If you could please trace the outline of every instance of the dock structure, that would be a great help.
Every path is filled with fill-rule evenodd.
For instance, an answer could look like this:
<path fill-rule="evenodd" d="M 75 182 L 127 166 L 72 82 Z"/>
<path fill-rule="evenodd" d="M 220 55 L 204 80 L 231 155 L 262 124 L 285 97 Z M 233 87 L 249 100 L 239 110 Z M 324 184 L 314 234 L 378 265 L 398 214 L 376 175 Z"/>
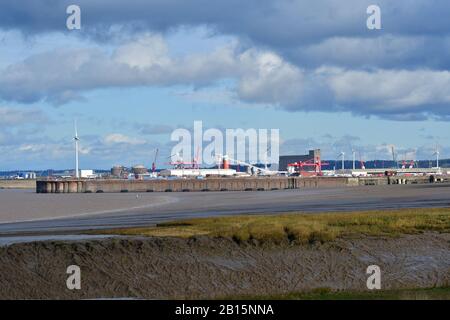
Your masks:
<path fill-rule="evenodd" d="M 394 176 L 390 177 L 263 177 L 241 178 L 217 178 L 195 179 L 164 179 L 142 180 L 108 179 L 91 179 L 43 180 L 36 181 L 36 193 L 108 193 L 131 192 L 169 192 L 220 191 L 262 191 L 292 189 L 337 187 L 371 185 L 404 184 L 410 184 L 444 182 L 449 181 L 448 176 L 436 177 L 438 176 Z"/>

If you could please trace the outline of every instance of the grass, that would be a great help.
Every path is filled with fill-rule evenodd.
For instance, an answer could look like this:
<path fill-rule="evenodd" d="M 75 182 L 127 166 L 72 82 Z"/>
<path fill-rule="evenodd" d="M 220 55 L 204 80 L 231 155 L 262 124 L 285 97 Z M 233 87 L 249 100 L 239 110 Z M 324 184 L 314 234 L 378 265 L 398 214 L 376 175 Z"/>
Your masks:
<path fill-rule="evenodd" d="M 208 218 L 200 218 L 159 224 L 155 227 L 143 227 L 96 231 L 92 233 L 162 237 L 176 237 L 187 238 L 197 236 L 203 236 L 231 238 L 238 242 L 245 242 L 255 240 L 262 242 L 268 241 L 275 242 L 308 243 L 332 241 L 337 238 L 366 235 L 367 236 L 398 236 L 404 234 L 417 234 L 429 231 L 446 233 L 450 232 L 450 208 L 439 208 L 437 209 L 411 209 L 331 213 L 312 214 L 302 213 L 296 213 L 272 215 L 248 215 Z"/>
<path fill-rule="evenodd" d="M 441 288 L 413 289 L 389 290 L 363 291 L 359 292 L 353 291 L 333 291 L 327 288 L 317 289 L 307 293 L 290 293 L 282 295 L 254 296 L 233 296 L 224 298 L 227 300 L 248 300 L 246 299 L 255 300 L 450 300 L 450 287 L 443 287 Z"/>

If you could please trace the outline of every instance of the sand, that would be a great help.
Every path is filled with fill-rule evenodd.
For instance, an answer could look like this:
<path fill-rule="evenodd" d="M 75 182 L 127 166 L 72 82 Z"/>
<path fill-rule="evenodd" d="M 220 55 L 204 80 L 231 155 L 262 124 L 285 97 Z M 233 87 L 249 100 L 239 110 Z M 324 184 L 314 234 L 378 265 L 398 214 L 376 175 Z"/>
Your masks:
<path fill-rule="evenodd" d="M 240 192 L 141 193 L 137 198 L 135 193 L 103 194 L 37 194 L 30 191 L 0 190 L 0 234 L 16 235 L 43 232 L 72 232 L 76 230 L 91 228 L 114 228 L 153 225 L 161 222 L 198 217 L 231 215 L 253 213 L 272 213 L 299 211 L 311 212 L 372 210 L 431 207 L 450 207 L 450 184 L 431 184 L 429 185 L 404 185 L 353 187 L 321 189 L 283 190 L 278 191 Z M 13 221 L 22 221 L 15 223 L 9 223 Z"/>
<path fill-rule="evenodd" d="M 102 214 L 130 211 L 138 209 L 145 210 L 162 205 L 166 205 L 177 200 L 161 194 L 137 194 L 126 194 L 124 193 L 118 194 L 37 194 L 31 190 L 0 190 L 0 223 L 26 221 L 36 221 L 44 219 L 49 219 L 75 217 L 83 217 Z"/>
<path fill-rule="evenodd" d="M 406 235 L 399 238 L 376 238 L 362 237 L 355 239 L 341 239 L 330 243 L 306 245 L 274 244 L 239 244 L 230 239 L 212 239 L 204 237 L 192 239 L 158 238 L 143 238 L 111 239 L 65 242 L 52 241 L 16 244 L 0 248 L 0 299 L 27 298 L 39 299 L 122 298 L 172 299 L 177 298 L 216 298 L 239 295 L 265 295 L 307 291 L 317 288 L 329 288 L 335 290 L 366 290 L 366 267 L 376 263 L 382 270 L 382 289 L 421 288 L 450 285 L 450 234 L 427 233 L 419 235 Z M 66 267 L 72 264 L 80 265 L 82 272 L 82 290 L 72 292 L 66 288 Z"/>

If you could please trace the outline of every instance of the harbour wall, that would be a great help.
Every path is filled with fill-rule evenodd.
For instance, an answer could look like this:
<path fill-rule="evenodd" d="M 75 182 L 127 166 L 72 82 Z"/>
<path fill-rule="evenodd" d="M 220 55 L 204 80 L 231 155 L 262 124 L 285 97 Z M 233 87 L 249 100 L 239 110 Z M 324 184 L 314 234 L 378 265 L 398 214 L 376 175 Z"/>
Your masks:
<path fill-rule="evenodd" d="M 316 188 L 375 185 L 400 184 L 409 184 L 443 182 L 448 181 L 448 178 L 421 177 L 406 177 L 393 177 L 278 177 L 233 178 L 180 179 L 172 180 L 130 180 L 116 179 L 94 180 L 57 180 L 59 181 L 46 180 L 36 181 L 36 193 L 108 193 L 131 192 L 182 192 L 205 191 L 261 191 L 291 189 Z"/>

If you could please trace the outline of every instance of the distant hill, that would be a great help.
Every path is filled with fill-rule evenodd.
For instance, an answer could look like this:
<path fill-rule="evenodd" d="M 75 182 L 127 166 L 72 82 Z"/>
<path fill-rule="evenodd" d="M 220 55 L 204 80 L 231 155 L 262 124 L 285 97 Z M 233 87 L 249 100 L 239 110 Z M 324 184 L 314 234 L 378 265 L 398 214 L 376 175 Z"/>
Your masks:
<path fill-rule="evenodd" d="M 62 174 L 71 174 L 72 171 L 73 173 L 73 169 L 58 170 L 48 169 L 46 170 L 18 170 L 4 171 L 0 171 L 0 177 L 4 178 L 7 177 L 21 176 L 29 172 L 34 172 L 36 173 L 38 177 L 46 177 L 50 175 L 57 174 L 55 175 Z M 97 170 L 93 170 L 97 173 L 103 173 L 110 172 L 110 170 L 99 169 L 95 169 Z"/>
<path fill-rule="evenodd" d="M 35 172 L 38 176 L 45 177 L 54 174 L 56 175 L 61 174 L 70 174 L 73 170 L 68 169 L 64 170 L 58 170 L 48 169 L 46 170 L 22 170 L 0 171 L 0 178 L 19 176 L 29 172 Z M 397 165 L 393 160 L 371 160 L 364 163 L 367 169 L 376 168 L 394 168 L 402 166 L 402 161 L 399 161 Z M 341 160 L 323 160 L 324 163 L 328 163 L 328 165 L 323 165 L 322 170 L 333 170 L 336 165 L 337 170 L 341 168 Z M 420 160 L 415 162 L 415 167 L 424 168 L 436 167 L 436 160 Z M 450 168 L 450 159 L 443 159 L 438 162 L 440 167 Z M 236 169 L 237 171 L 246 172 L 246 167 L 244 166 L 230 165 L 230 168 Z M 109 173 L 111 169 L 95 169 L 95 173 Z M 345 168 L 350 169 L 353 165 L 351 160 L 345 160 Z M 359 159 L 356 163 L 356 168 L 360 170 L 361 166 Z M 277 170 L 275 165 L 273 169 L 271 164 L 268 164 L 268 169 Z M 255 164 L 259 167 L 264 168 L 264 164 Z M 407 162 L 405 167 L 409 167 L 409 162 Z"/>
<path fill-rule="evenodd" d="M 398 161 L 397 163 L 392 160 L 372 160 L 364 162 L 365 168 L 369 169 L 378 168 L 393 168 L 402 167 L 402 161 Z M 419 160 L 414 162 L 414 167 L 423 168 L 428 168 L 436 166 L 436 160 Z M 333 170 L 335 166 L 339 169 L 341 168 L 342 164 L 340 160 L 326 160 L 322 161 L 330 164 L 322 166 L 322 169 L 327 170 Z M 439 166 L 449 168 L 450 166 L 450 159 L 443 159 L 439 161 Z M 345 160 L 345 168 L 352 168 L 353 164 L 353 160 Z M 359 160 L 356 163 L 356 168 L 359 169 L 361 168 L 361 164 Z M 406 161 L 406 167 L 409 167 L 410 161 Z"/>

